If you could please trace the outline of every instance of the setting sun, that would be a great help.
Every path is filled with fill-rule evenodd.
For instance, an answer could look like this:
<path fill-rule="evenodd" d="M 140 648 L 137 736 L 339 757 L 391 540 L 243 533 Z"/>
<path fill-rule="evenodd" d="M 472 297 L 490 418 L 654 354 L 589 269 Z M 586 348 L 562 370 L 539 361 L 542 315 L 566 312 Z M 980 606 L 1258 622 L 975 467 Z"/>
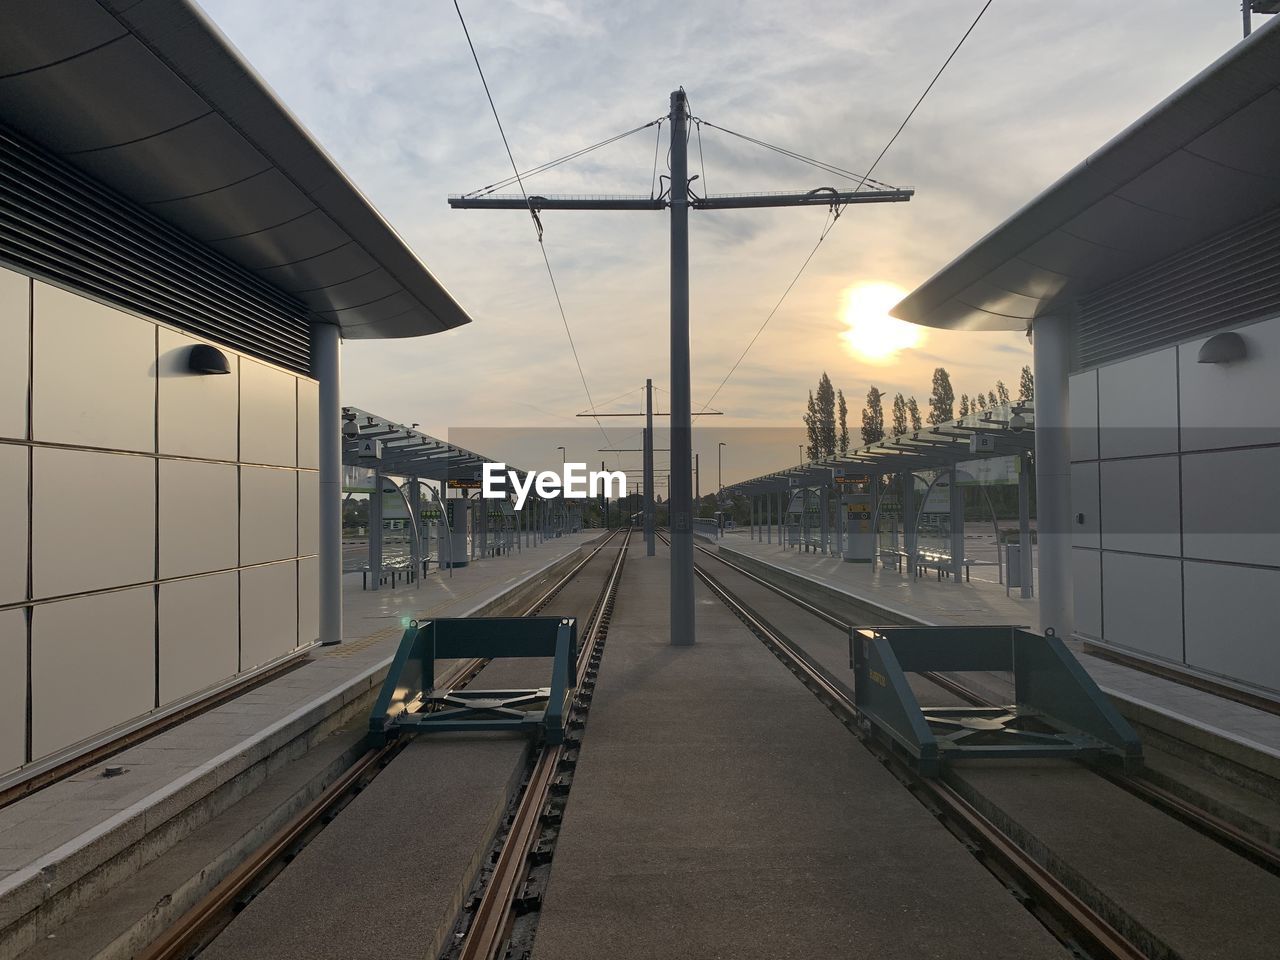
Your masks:
<path fill-rule="evenodd" d="M 853 355 L 869 363 L 883 365 L 895 361 L 900 351 L 918 346 L 923 342 L 924 332 L 921 328 L 890 316 L 888 312 L 907 292 L 895 284 L 884 282 L 869 282 L 854 285 L 844 292 L 840 316 L 847 327 L 840 335 L 847 350 Z"/>

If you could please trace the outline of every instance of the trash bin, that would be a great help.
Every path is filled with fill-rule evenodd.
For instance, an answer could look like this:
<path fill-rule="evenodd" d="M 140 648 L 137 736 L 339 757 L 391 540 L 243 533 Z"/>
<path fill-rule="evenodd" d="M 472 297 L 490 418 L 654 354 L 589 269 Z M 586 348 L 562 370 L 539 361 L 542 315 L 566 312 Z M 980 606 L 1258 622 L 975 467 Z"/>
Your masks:
<path fill-rule="evenodd" d="M 1007 544 L 1005 548 L 1006 560 L 1006 587 L 1021 587 L 1021 544 Z"/>

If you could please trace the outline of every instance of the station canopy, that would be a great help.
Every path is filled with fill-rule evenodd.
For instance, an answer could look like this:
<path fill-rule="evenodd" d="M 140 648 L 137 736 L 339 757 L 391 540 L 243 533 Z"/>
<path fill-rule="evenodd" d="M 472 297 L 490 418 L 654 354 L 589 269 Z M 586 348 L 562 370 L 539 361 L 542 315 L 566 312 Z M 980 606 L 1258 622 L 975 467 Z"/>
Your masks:
<path fill-rule="evenodd" d="M 301 303 L 317 320 L 338 325 L 344 338 L 410 337 L 439 332 L 469 322 L 469 316 L 192 0 L 129 3 L 92 0 L 44 0 L 4 4 L 0 44 L 0 122 Z"/>
<path fill-rule="evenodd" d="M 725 491 L 732 495 L 751 496 L 831 483 L 836 470 L 872 474 L 915 473 L 927 471 L 943 471 L 972 462 L 1025 454 L 1034 451 L 1034 404 L 1030 401 L 1003 405 L 940 425 L 885 438 L 879 442 L 850 449 L 847 454 L 799 465 L 727 486 Z"/>
<path fill-rule="evenodd" d="M 477 483 L 481 480 L 483 464 L 497 461 L 355 407 L 343 407 L 342 461 L 344 465 L 379 469 L 381 474 L 426 480 Z M 371 455 L 370 442 L 377 442 L 379 448 L 377 458 Z M 509 465 L 523 480 L 528 472 Z"/>

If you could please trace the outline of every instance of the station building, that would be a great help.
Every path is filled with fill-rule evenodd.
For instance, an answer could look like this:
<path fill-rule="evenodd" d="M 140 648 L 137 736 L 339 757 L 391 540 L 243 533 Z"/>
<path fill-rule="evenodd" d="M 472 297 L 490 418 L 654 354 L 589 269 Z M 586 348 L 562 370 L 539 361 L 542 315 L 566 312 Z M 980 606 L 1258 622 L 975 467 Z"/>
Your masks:
<path fill-rule="evenodd" d="M 44 0 L 6 5 L 0 37 L 0 565 L 0 772 L 58 755 L 155 712 L 177 709 L 187 697 L 341 636 L 339 340 L 417 336 L 455 327 L 470 319 L 196 6 L 184 0 Z"/>
<path fill-rule="evenodd" d="M 1087 159 L 903 300 L 892 313 L 911 322 L 959 330 L 1027 330 L 1034 350 L 1041 623 L 1101 651 L 1186 680 L 1230 687 L 1236 696 L 1280 697 L 1280 526 L 1275 505 L 1280 472 L 1280 28 L 1272 20 Z"/>

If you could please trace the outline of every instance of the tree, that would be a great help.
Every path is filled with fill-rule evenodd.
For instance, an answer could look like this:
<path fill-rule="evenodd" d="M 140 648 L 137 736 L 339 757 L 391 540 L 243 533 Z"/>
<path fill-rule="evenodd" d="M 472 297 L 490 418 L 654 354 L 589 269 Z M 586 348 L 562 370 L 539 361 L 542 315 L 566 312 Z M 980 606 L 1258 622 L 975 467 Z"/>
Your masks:
<path fill-rule="evenodd" d="M 1034 378 L 1030 366 L 1024 365 L 1021 370 L 1019 386 L 1019 402 L 1029 401 L 1034 399 Z"/>
<path fill-rule="evenodd" d="M 968 416 L 971 411 L 971 407 L 969 395 L 966 393 L 962 393 L 960 397 L 959 408 L 959 416 L 963 417 Z M 977 395 L 980 399 L 981 394 Z"/>
<path fill-rule="evenodd" d="M 900 392 L 895 395 L 892 410 L 892 427 L 894 436 L 905 434 L 908 428 L 907 411 L 907 405 L 903 396 Z"/>
<path fill-rule="evenodd" d="M 930 411 L 928 418 L 929 424 L 935 426 L 954 420 L 954 394 L 949 375 L 945 368 L 940 367 L 935 369 L 933 376 L 932 391 L 929 401 Z"/>
<path fill-rule="evenodd" d="M 847 403 L 842 390 L 837 391 L 839 431 L 838 443 L 840 455 L 844 455 L 848 453 L 850 438 L 847 423 Z"/>
<path fill-rule="evenodd" d="M 913 396 L 907 400 L 907 412 L 909 416 L 912 431 L 919 431 L 922 427 L 922 421 L 920 409 L 916 398 Z"/>
<path fill-rule="evenodd" d="M 1007 387 L 1002 380 L 998 380 L 996 384 L 996 403 L 1000 405 L 1007 405 L 1010 401 L 1010 393 Z"/>
<path fill-rule="evenodd" d="M 862 437 L 864 445 L 875 443 L 884 438 L 884 417 L 882 403 L 882 394 L 873 384 L 867 394 L 866 405 L 862 414 Z"/>
<path fill-rule="evenodd" d="M 834 388 L 828 375 L 824 372 L 820 379 L 816 396 L 818 423 L 819 457 L 813 459 L 835 457 L 837 441 L 836 412 L 836 400 Z"/>
<path fill-rule="evenodd" d="M 997 399 L 995 391 L 989 391 L 986 398 L 988 406 L 995 407 L 997 402 Z"/>
<path fill-rule="evenodd" d="M 804 422 L 806 430 L 806 457 L 810 460 L 818 460 L 820 453 L 819 418 L 815 398 L 812 390 L 810 390 L 806 414 L 804 416 Z"/>

